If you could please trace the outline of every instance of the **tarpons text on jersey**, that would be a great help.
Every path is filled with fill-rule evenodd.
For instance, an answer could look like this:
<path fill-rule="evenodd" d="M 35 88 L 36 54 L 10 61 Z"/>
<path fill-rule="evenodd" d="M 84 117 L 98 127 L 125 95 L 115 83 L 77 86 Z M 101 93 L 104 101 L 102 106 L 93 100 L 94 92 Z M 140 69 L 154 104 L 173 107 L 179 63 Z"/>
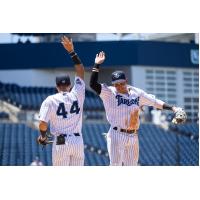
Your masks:
<path fill-rule="evenodd" d="M 118 105 L 119 106 L 122 104 L 124 104 L 128 106 L 130 106 L 134 104 L 139 106 L 139 97 L 138 97 L 134 99 L 128 99 L 122 98 L 124 97 L 120 95 L 116 95 L 116 97 Z"/>

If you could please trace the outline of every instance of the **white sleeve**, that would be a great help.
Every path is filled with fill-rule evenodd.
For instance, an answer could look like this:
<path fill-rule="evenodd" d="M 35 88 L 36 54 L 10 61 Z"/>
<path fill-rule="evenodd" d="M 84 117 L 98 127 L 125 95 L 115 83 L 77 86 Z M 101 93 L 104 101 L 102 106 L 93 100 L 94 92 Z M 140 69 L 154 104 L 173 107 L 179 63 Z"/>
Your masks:
<path fill-rule="evenodd" d="M 78 97 L 79 98 L 84 98 L 85 96 L 85 83 L 80 77 L 76 76 L 74 81 L 74 85 L 72 89 L 72 93 L 73 91 Z"/>
<path fill-rule="evenodd" d="M 163 109 L 163 106 L 164 102 L 158 99 L 156 99 L 156 97 L 154 95 L 150 94 L 148 94 L 142 90 L 141 91 L 139 103 L 140 106 L 146 105 L 147 106 L 152 106 L 159 109 Z"/>
<path fill-rule="evenodd" d="M 110 88 L 105 84 L 101 84 L 101 90 L 100 97 L 103 99 L 107 99 L 111 96 L 112 92 Z"/>
<path fill-rule="evenodd" d="M 39 116 L 39 120 L 44 121 L 47 123 L 49 122 L 52 112 L 51 105 L 50 107 L 50 102 L 49 98 L 46 98 L 43 102 L 40 109 Z"/>

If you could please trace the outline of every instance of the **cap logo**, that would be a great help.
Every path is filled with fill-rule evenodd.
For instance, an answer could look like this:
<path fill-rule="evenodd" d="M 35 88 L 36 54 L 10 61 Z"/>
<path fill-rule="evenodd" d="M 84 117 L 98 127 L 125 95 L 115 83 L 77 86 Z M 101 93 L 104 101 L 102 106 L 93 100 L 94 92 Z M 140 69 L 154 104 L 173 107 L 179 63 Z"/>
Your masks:
<path fill-rule="evenodd" d="M 113 75 L 117 78 L 121 77 L 120 76 L 120 75 L 121 74 L 117 73 Z"/>

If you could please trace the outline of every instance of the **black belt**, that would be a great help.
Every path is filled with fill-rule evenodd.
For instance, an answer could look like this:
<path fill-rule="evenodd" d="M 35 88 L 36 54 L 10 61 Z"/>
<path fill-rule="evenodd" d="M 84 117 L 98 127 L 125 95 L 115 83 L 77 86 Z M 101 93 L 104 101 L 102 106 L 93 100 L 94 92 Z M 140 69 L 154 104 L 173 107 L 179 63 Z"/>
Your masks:
<path fill-rule="evenodd" d="M 60 134 L 59 136 L 68 137 L 66 136 L 70 136 L 72 135 L 64 134 Z M 80 136 L 80 134 L 78 133 L 72 133 L 76 136 Z"/>
<path fill-rule="evenodd" d="M 56 145 L 65 145 L 65 137 L 70 136 L 72 135 L 64 134 L 59 134 L 61 135 L 57 136 L 56 143 Z M 80 136 L 80 134 L 78 133 L 72 133 L 76 136 Z"/>
<path fill-rule="evenodd" d="M 113 130 L 117 130 L 115 131 L 119 130 L 120 132 L 129 133 L 127 134 L 137 133 L 137 130 L 133 130 L 121 129 L 117 127 L 113 127 Z"/>

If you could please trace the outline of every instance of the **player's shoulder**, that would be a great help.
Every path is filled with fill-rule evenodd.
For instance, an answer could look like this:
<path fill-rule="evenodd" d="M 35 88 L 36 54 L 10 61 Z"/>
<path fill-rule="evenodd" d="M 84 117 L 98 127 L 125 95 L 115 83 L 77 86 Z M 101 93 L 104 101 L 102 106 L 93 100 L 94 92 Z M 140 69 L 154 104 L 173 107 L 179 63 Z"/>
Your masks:
<path fill-rule="evenodd" d="M 84 85 L 85 84 L 84 80 L 80 77 L 79 76 L 75 76 L 75 80 L 74 83 L 78 85 Z"/>
<path fill-rule="evenodd" d="M 141 88 L 134 87 L 130 85 L 128 85 L 128 89 L 132 92 L 138 94 L 136 95 L 140 95 L 145 92 L 143 91 L 145 90 L 139 89 Z"/>
<path fill-rule="evenodd" d="M 52 101 L 52 97 L 50 97 L 54 95 L 49 95 L 51 96 L 46 97 L 46 99 L 44 99 L 42 103 L 42 107 L 49 107 L 50 106 Z"/>
<path fill-rule="evenodd" d="M 109 86 L 105 83 L 101 83 L 101 85 L 104 90 L 114 92 L 112 93 L 116 92 L 116 91 L 115 87 L 111 86 Z"/>
<path fill-rule="evenodd" d="M 115 87 L 111 86 L 110 86 L 105 83 L 101 83 L 101 86 L 105 88 L 111 89 Z"/>
<path fill-rule="evenodd" d="M 116 92 L 116 88 L 113 86 L 108 86 L 108 87 L 114 94 Z"/>
<path fill-rule="evenodd" d="M 57 94 L 50 95 L 43 101 L 46 102 L 50 102 L 54 100 L 52 99 L 55 99 L 59 94 L 60 93 L 55 93 Z"/>

